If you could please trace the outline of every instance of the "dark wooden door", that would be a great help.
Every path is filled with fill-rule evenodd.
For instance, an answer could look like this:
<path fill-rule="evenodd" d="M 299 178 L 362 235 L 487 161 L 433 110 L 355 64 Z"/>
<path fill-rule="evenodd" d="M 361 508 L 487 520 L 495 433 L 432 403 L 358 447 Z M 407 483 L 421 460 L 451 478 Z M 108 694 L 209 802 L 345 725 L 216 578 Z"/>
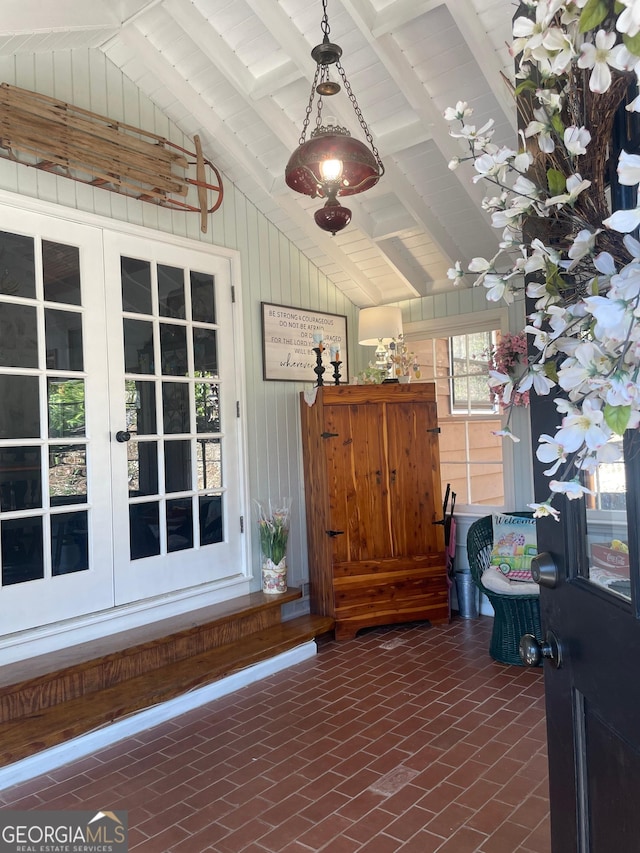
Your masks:
<path fill-rule="evenodd" d="M 553 502 L 562 511 L 559 523 L 547 518 L 538 522 L 538 547 L 551 557 L 548 565 L 542 557 L 541 615 L 551 654 L 557 638 L 560 660 L 544 659 L 548 742 L 552 853 L 636 853 L 640 848 L 640 711 L 639 532 L 640 444 L 637 433 L 624 442 L 625 462 L 618 471 L 608 469 L 600 480 L 589 484 L 595 492 L 589 510 L 583 500 Z M 550 431 L 550 408 L 533 406 L 533 435 Z M 537 501 L 548 496 L 548 480 L 536 466 Z"/>

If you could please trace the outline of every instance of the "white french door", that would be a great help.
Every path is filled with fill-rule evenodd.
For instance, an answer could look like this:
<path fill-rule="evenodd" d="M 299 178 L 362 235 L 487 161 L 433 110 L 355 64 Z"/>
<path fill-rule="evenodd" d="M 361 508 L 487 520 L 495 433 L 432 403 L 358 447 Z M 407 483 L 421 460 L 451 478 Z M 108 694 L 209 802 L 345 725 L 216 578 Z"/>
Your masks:
<path fill-rule="evenodd" d="M 242 468 L 230 264 L 227 258 L 202 250 L 114 232 L 20 209 L 0 208 L 0 635 L 6 635 L 210 584 L 242 574 L 243 557 L 240 531 Z"/>
<path fill-rule="evenodd" d="M 121 604 L 221 580 L 238 573 L 242 562 L 240 533 L 241 471 L 236 387 L 230 265 L 226 258 L 120 234 L 105 234 L 105 267 L 108 286 L 109 384 L 115 530 L 129 533 L 114 536 L 115 603 Z"/>

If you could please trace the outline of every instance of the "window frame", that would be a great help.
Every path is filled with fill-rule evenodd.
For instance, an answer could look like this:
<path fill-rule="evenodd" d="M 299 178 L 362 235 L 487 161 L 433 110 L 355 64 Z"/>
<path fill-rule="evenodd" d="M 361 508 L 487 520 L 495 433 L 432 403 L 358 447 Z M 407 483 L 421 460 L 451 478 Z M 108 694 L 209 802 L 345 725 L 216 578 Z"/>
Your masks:
<path fill-rule="evenodd" d="M 452 316 L 416 321 L 402 324 L 405 342 L 443 338 L 449 339 L 458 335 L 497 330 L 504 334 L 509 332 L 509 313 L 507 308 L 496 307 L 479 313 Z M 513 441 L 503 440 L 502 452 L 504 499 L 504 504 L 465 504 L 460 501 L 456 502 L 456 514 L 483 515 L 501 511 L 514 505 L 514 456 Z M 486 420 L 504 419 L 498 410 L 497 414 L 481 413 L 468 416 L 452 414 L 451 418 L 470 419 L 479 421 Z"/>

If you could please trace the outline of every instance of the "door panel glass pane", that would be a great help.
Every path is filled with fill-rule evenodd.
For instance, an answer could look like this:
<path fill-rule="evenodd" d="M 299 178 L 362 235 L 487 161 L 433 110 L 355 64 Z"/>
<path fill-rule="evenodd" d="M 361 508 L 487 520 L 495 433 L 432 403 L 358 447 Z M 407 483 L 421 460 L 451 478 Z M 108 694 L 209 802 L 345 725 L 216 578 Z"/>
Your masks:
<path fill-rule="evenodd" d="M 40 436 L 39 382 L 37 377 L 25 376 L 0 375 L 0 439 L 36 438 Z"/>
<path fill-rule="evenodd" d="M 200 527 L 200 546 L 217 543 L 223 541 L 223 528 L 222 495 L 216 495 L 214 496 L 199 496 L 199 503 Z"/>
<path fill-rule="evenodd" d="M 220 432 L 220 411 L 219 386 L 206 383 L 196 383 L 194 391 L 195 392 L 196 414 L 196 429 L 198 433 Z"/>
<path fill-rule="evenodd" d="M 163 375 L 184 376 L 188 373 L 187 346 L 186 341 L 186 327 L 167 324 L 160 324 L 161 361 L 161 371 Z"/>
<path fill-rule="evenodd" d="M 160 555 L 159 518 L 159 504 L 156 502 L 131 504 L 129 508 L 130 524 L 130 552 L 132 561 L 146 557 Z"/>
<path fill-rule="evenodd" d="M 46 363 L 48 369 L 79 371 L 83 371 L 82 326 L 82 315 L 79 313 L 63 311 L 52 309 L 45 309 L 46 349 Z"/>
<path fill-rule="evenodd" d="M 55 438 L 72 437 L 85 437 L 85 391 L 84 380 L 50 378 L 47 380 L 48 398 L 49 436 Z"/>
<path fill-rule="evenodd" d="M 38 368 L 37 323 L 37 313 L 35 307 L 6 303 L 0 305 L 0 365 L 8 367 L 33 368 Z"/>
<path fill-rule="evenodd" d="M 156 402 L 155 383 L 146 381 L 125 380 L 126 418 L 127 430 L 131 433 L 137 435 L 148 435 L 157 433 Z"/>
<path fill-rule="evenodd" d="M 0 523 L 0 548 L 2 563 L 2 585 L 6 586 L 43 578 L 44 574 L 42 524 L 42 519 L 40 516 L 6 520 Z"/>
<path fill-rule="evenodd" d="M 185 319 L 186 315 L 184 280 L 184 273 L 182 269 L 159 264 L 157 268 L 158 286 L 159 314 L 162 316 Z"/>
<path fill-rule="evenodd" d="M 81 511 L 51 515 L 51 540 L 52 574 L 54 576 L 89 570 L 88 546 L 88 511 Z"/>
<path fill-rule="evenodd" d="M 153 323 L 146 321 L 123 319 L 124 330 L 125 373 L 153 374 L 155 370 L 155 365 L 153 341 Z"/>
<path fill-rule="evenodd" d="M 193 330 L 194 350 L 194 368 L 197 375 L 206 378 L 218 378 L 217 342 L 217 331 L 210 329 L 204 329 L 196 328 Z"/>
<path fill-rule="evenodd" d="M 42 506 L 42 484 L 40 447 L 16 447 L 0 448 L 0 510 L 4 512 L 38 508 Z"/>
<path fill-rule="evenodd" d="M 197 486 L 198 490 L 217 489 L 222 488 L 222 475 L 221 444 L 219 439 L 209 439 L 205 440 L 199 439 L 196 444 L 197 452 Z"/>
<path fill-rule="evenodd" d="M 165 434 L 171 434 L 186 433 L 190 431 L 189 403 L 189 387 L 188 383 L 162 382 L 163 406 L 163 422 Z"/>
<path fill-rule="evenodd" d="M 193 320 L 197 322 L 215 323 L 215 308 L 214 279 L 212 275 L 192 271 L 190 274 L 191 283 L 192 315 Z"/>
<path fill-rule="evenodd" d="M 192 489 L 191 464 L 191 442 L 186 440 L 166 441 L 164 447 L 165 471 L 165 492 L 171 492 L 185 491 Z"/>
<path fill-rule="evenodd" d="M 36 295 L 35 280 L 35 267 L 34 240 L 30 237 L 0 231 L 0 293 L 15 296 L 34 299 Z"/>
<path fill-rule="evenodd" d="M 153 441 L 140 442 L 132 441 L 127 444 L 128 464 L 129 495 L 133 497 L 138 496 L 145 496 L 158 494 L 158 475 L 157 442 Z"/>
<path fill-rule="evenodd" d="M 87 454 L 85 445 L 80 444 L 76 445 L 49 445 L 49 490 L 51 507 L 70 504 L 85 503 L 87 499 Z"/>
<path fill-rule="evenodd" d="M 44 284 L 44 296 L 45 300 L 76 305 L 81 305 L 80 265 L 79 260 L 79 249 L 75 246 L 64 245 L 43 240 L 42 245 L 43 278 Z"/>
<path fill-rule="evenodd" d="M 587 511 L 587 532 L 589 575 L 591 581 L 626 599 L 631 599 L 630 572 L 626 502 L 626 483 L 622 443 L 620 437 L 614 437 L 610 443 L 620 453 L 620 460 L 606 464 L 601 464 L 594 474 L 587 477 L 586 485 L 594 494 L 585 496 Z"/>
<path fill-rule="evenodd" d="M 149 262 L 131 258 L 121 257 L 122 298 L 124 311 L 142 314 L 152 314 L 151 266 Z"/>
<path fill-rule="evenodd" d="M 193 548 L 193 511 L 191 498 L 167 500 L 166 507 L 167 539 L 167 550 L 171 552 Z"/>

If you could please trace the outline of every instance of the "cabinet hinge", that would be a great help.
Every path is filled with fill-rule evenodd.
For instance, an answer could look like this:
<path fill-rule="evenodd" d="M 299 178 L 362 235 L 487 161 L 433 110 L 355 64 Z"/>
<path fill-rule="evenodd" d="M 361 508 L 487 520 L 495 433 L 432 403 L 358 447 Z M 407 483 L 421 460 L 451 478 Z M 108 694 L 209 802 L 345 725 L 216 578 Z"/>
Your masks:
<path fill-rule="evenodd" d="M 326 432 L 324 432 L 320 435 L 323 439 L 327 439 L 333 437 L 338 437 L 338 434 L 334 433 Z"/>
<path fill-rule="evenodd" d="M 240 532 L 243 533 L 244 533 L 244 516 L 241 515 L 240 518 Z"/>
<path fill-rule="evenodd" d="M 231 302 L 234 303 L 235 303 L 235 286 L 231 285 Z"/>
<path fill-rule="evenodd" d="M 426 431 L 430 433 L 439 434 L 441 433 L 441 428 L 439 427 L 436 427 L 432 428 L 428 428 Z"/>
<path fill-rule="evenodd" d="M 236 401 L 236 414 L 237 418 L 240 418 L 240 402 L 238 401 Z"/>

